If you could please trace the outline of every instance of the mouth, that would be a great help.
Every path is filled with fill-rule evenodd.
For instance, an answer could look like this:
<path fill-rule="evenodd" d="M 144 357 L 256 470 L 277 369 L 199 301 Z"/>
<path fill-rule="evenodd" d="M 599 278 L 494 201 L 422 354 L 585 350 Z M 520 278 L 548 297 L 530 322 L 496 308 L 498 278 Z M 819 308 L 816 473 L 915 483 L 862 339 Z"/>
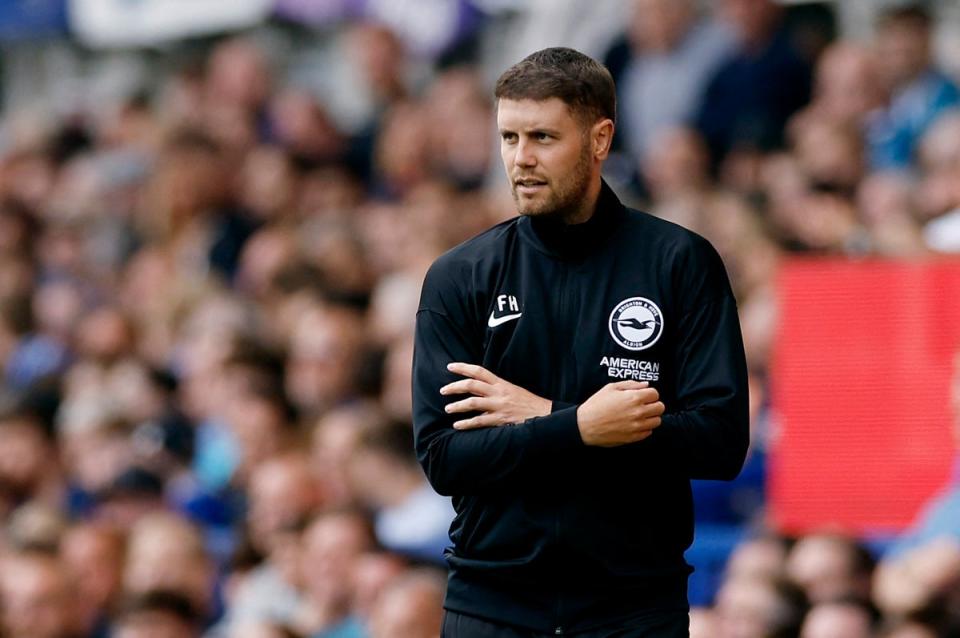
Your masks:
<path fill-rule="evenodd" d="M 533 194 L 547 186 L 547 182 L 546 181 L 534 178 L 514 179 L 514 187 L 517 192 L 525 194 Z"/>

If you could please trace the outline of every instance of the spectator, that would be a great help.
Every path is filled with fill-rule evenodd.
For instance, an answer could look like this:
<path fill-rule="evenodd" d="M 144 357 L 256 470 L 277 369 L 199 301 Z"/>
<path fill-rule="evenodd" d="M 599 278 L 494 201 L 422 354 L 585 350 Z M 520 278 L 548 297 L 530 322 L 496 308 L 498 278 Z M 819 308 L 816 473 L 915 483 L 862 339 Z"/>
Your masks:
<path fill-rule="evenodd" d="M 420 560 L 439 562 L 443 549 L 450 544 L 448 533 L 454 514 L 449 498 L 439 496 L 428 484 L 413 452 L 413 432 L 410 423 L 393 422 L 369 427 L 361 435 L 356 449 L 350 461 L 349 472 L 354 491 L 362 502 L 374 511 L 374 527 L 378 542 L 388 550 Z"/>
<path fill-rule="evenodd" d="M 618 87 L 619 117 L 617 136 L 633 158 L 647 157 L 655 140 L 667 130 L 692 124 L 708 81 L 719 65 L 735 52 L 734 35 L 727 25 L 699 17 L 693 0 L 634 0 L 631 4 L 627 33 L 615 43 L 605 56 L 604 63 L 610 70 Z"/>
<path fill-rule="evenodd" d="M 369 623 L 375 605 L 386 587 L 408 570 L 409 566 L 407 562 L 395 554 L 381 551 L 368 551 L 358 558 L 355 567 L 352 582 L 352 613 L 365 624 Z"/>
<path fill-rule="evenodd" d="M 800 633 L 800 638 L 872 638 L 872 616 L 870 610 L 861 603 L 835 601 L 816 603 L 807 614 Z"/>
<path fill-rule="evenodd" d="M 740 543 L 731 555 L 727 565 L 727 576 L 728 580 L 745 579 L 759 579 L 773 582 L 784 578 L 786 574 L 786 561 L 789 554 L 784 540 L 772 535 L 763 535 Z"/>
<path fill-rule="evenodd" d="M 445 589 L 445 578 L 432 570 L 423 570 L 409 573 L 397 579 L 382 593 L 373 611 L 370 630 L 370 638 L 389 638 L 402 635 L 407 638 L 434 638 L 441 633 L 441 606 Z"/>
<path fill-rule="evenodd" d="M 55 443 L 49 427 L 38 414 L 23 407 L 10 405 L 0 408 L 0 512 L 6 512 L 27 500 L 37 499 L 55 506 L 62 496 L 63 485 L 57 464 L 50 460 L 56 458 L 54 452 Z"/>
<path fill-rule="evenodd" d="M 304 584 L 304 603 L 297 619 L 306 634 L 314 638 L 358 638 L 364 635 L 360 619 L 351 614 L 351 599 L 352 593 L 350 579 L 361 556 L 372 548 L 374 540 L 367 519 L 361 515 L 348 510 L 327 512 L 318 516 L 304 532 L 301 553 L 301 577 Z"/>
<path fill-rule="evenodd" d="M 806 609 L 803 594 L 782 581 L 773 581 L 760 578 L 743 577 L 727 580 L 721 587 L 717 595 L 716 611 L 719 630 L 718 636 L 724 638 L 762 638 L 768 636 L 783 636 L 796 635 L 799 631 Z"/>
<path fill-rule="evenodd" d="M 12 638 L 81 638 L 76 598 L 72 595 L 73 585 L 64 567 L 52 556 L 29 552 L 2 556 L 0 560 L 0 602 L 2 606 L 2 623 L 3 635 Z"/>
<path fill-rule="evenodd" d="M 817 63 L 814 80 L 813 97 L 811 104 L 798 117 L 810 116 L 825 119 L 837 125 L 860 128 L 864 126 L 869 115 L 883 104 L 884 92 L 881 82 L 879 64 L 869 47 L 848 41 L 839 41 L 827 46 Z"/>
<path fill-rule="evenodd" d="M 76 586 L 79 620 L 84 634 L 92 638 L 108 638 L 109 618 L 118 602 L 121 591 L 125 557 L 125 537 L 116 529 L 100 523 L 80 523 L 68 529 L 61 542 L 60 557 Z"/>
<path fill-rule="evenodd" d="M 347 306 L 315 302 L 303 311 L 297 320 L 290 338 L 290 362 L 287 368 L 286 379 L 287 391 L 296 408 L 306 415 L 317 415 L 322 411 L 356 397 L 357 392 L 356 377 L 361 353 L 363 333 L 362 318 L 360 313 Z"/>
<path fill-rule="evenodd" d="M 923 224 L 923 239 L 928 247 L 936 252 L 955 253 L 960 251 L 960 188 L 958 180 L 960 173 L 960 156 L 957 152 L 957 144 L 960 139 L 960 110 L 952 109 L 941 116 L 926 133 L 920 143 L 919 159 L 923 172 L 916 189 L 915 197 L 917 205 L 914 211 Z"/>
<path fill-rule="evenodd" d="M 310 519 L 322 504 L 323 494 L 306 456 L 296 452 L 272 458 L 259 465 L 250 477 L 249 486 L 250 501 L 247 516 L 247 528 L 252 549 L 264 559 L 240 581 L 234 592 L 224 624 L 226 628 L 231 630 L 240 623 L 255 622 L 268 622 L 293 623 L 305 602 L 303 594 L 303 577 L 299 565 L 300 536 Z"/>
<path fill-rule="evenodd" d="M 886 10 L 882 15 L 877 28 L 876 51 L 881 78 L 888 98 L 885 108 L 870 116 L 867 135 L 868 151 L 871 165 L 875 170 L 888 169 L 910 169 L 914 164 L 916 147 L 923 134 L 945 110 L 960 103 L 960 92 L 955 84 L 942 72 L 935 67 L 931 58 L 931 16 L 919 3 Z"/>
<path fill-rule="evenodd" d="M 865 601 L 869 599 L 874 560 L 868 551 L 851 538 L 835 534 L 822 533 L 807 535 L 800 539 L 791 550 L 786 563 L 787 576 L 792 582 L 803 590 L 811 603 L 818 604 L 847 599 Z"/>
<path fill-rule="evenodd" d="M 950 482 L 940 494 L 929 502 L 911 528 L 906 531 L 881 559 L 876 571 L 873 590 L 874 601 L 884 613 L 897 617 L 922 610 L 937 603 L 960 582 L 960 496 L 960 481 L 955 467 Z M 952 430 L 957 448 L 960 449 L 960 353 L 954 356 L 954 367 L 951 388 L 951 405 L 954 421 Z"/>
<path fill-rule="evenodd" d="M 182 517 L 168 512 L 159 512 L 140 518 L 130 532 L 123 578 L 123 591 L 133 597 L 146 596 L 156 590 L 172 591 L 185 598 L 193 612 L 205 623 L 213 618 L 215 611 L 214 566 L 206 552 L 200 531 Z"/>
<path fill-rule="evenodd" d="M 781 145 L 784 126 L 791 115 L 806 104 L 810 98 L 811 75 L 810 65 L 794 47 L 782 20 L 782 8 L 771 0 L 724 0 L 721 5 L 722 16 L 734 27 L 738 41 L 737 50 L 709 79 L 697 118 L 697 126 L 706 139 L 713 161 L 717 166 L 731 151 L 744 152 L 768 151 Z"/>

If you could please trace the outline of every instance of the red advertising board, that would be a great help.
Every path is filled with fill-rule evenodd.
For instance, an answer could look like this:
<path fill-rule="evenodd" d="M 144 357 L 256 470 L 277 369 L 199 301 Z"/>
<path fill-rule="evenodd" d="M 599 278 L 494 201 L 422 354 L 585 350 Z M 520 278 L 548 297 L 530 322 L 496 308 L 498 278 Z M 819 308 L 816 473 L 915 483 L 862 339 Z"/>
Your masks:
<path fill-rule="evenodd" d="M 778 427 L 772 442 L 768 480 L 771 514 L 775 526 L 789 534 L 829 528 L 860 534 L 882 534 L 901 530 L 915 517 L 921 505 L 945 484 L 955 451 L 952 439 L 949 391 L 953 354 L 960 345 L 960 261 L 928 261 L 907 262 L 803 259 L 786 263 L 779 278 L 780 327 L 773 356 L 771 399 Z"/>

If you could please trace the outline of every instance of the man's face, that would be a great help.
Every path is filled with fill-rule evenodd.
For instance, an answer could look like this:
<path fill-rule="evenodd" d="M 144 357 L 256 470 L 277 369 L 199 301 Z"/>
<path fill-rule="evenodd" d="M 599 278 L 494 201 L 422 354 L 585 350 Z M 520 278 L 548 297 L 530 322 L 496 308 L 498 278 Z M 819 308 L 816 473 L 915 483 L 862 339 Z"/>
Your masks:
<path fill-rule="evenodd" d="M 539 101 L 529 99 L 517 100 L 501 98 L 498 105 L 497 119 L 501 142 L 501 154 L 518 212 L 522 215 L 558 215 L 565 218 L 574 216 L 578 213 L 585 198 L 594 167 L 590 151 L 590 135 L 564 102 L 557 98 Z"/>
<path fill-rule="evenodd" d="M 16 557 L 5 561 L 0 570 L 0 600 L 3 606 L 0 628 L 9 638 L 60 638 L 71 635 L 75 609 L 66 575 L 58 563 L 51 559 L 31 557 Z"/>

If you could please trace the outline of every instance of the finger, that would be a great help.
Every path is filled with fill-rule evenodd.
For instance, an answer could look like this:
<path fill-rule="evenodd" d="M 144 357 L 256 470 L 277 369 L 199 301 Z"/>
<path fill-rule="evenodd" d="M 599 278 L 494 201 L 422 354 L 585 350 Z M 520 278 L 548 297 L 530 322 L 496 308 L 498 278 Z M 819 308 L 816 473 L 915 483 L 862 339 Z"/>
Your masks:
<path fill-rule="evenodd" d="M 624 390 L 632 393 L 637 402 L 641 404 L 651 404 L 657 402 L 659 398 L 659 391 L 655 388 L 645 387 L 643 388 L 635 388 Z"/>
<path fill-rule="evenodd" d="M 456 421 L 453 425 L 453 427 L 458 430 L 466 430 L 501 425 L 500 420 L 490 414 L 485 414 L 467 419 Z"/>
<path fill-rule="evenodd" d="M 488 407 L 491 407 L 487 399 L 479 397 L 472 397 L 465 399 L 444 406 L 447 413 L 458 413 L 474 411 L 487 411 Z"/>
<path fill-rule="evenodd" d="M 637 390 L 647 388 L 650 384 L 647 382 L 640 382 L 631 380 L 610 383 L 608 386 L 618 390 Z"/>
<path fill-rule="evenodd" d="M 485 382 L 472 379 L 463 379 L 443 386 L 439 391 L 441 395 L 470 394 L 480 396 L 488 396 L 492 385 Z"/>
<path fill-rule="evenodd" d="M 488 370 L 478 365 L 459 362 L 453 362 L 447 365 L 447 369 L 453 373 L 458 374 L 490 383 L 494 382 L 499 378 Z"/>

